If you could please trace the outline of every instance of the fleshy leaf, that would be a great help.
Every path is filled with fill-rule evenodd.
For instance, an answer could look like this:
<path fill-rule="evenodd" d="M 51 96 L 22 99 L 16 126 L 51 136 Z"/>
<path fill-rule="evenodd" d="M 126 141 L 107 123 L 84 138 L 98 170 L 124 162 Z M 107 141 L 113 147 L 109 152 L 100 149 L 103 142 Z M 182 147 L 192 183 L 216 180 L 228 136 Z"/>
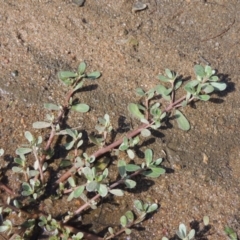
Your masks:
<path fill-rule="evenodd" d="M 148 165 L 152 162 L 153 154 L 153 153 L 151 149 L 146 149 L 145 152 L 145 158 L 147 166 L 150 166 Z"/>
<path fill-rule="evenodd" d="M 102 74 L 98 71 L 94 71 L 96 72 L 93 72 L 89 74 L 87 74 L 87 78 L 94 79 L 96 79 L 100 77 L 101 75 Z"/>
<path fill-rule="evenodd" d="M 95 191 L 97 188 L 99 184 L 95 181 L 91 181 L 93 182 L 89 182 L 86 186 L 86 190 L 90 192 Z"/>
<path fill-rule="evenodd" d="M 127 164 L 125 168 L 126 170 L 126 171 L 130 172 L 134 172 L 140 169 L 141 169 L 138 165 L 132 164 Z"/>
<path fill-rule="evenodd" d="M 149 169 L 151 170 L 144 171 L 142 174 L 148 177 L 155 178 L 156 178 L 165 173 L 165 169 L 159 167 L 153 166 Z"/>
<path fill-rule="evenodd" d="M 151 132 L 147 129 L 142 129 L 141 134 L 141 136 L 146 137 L 147 137 L 151 136 Z"/>
<path fill-rule="evenodd" d="M 214 87 L 210 84 L 206 84 L 208 85 L 202 87 L 202 90 L 206 93 L 208 94 L 213 92 L 214 91 Z"/>
<path fill-rule="evenodd" d="M 199 95 L 198 98 L 203 101 L 208 101 L 210 98 L 210 96 L 208 95 Z"/>
<path fill-rule="evenodd" d="M 28 153 L 32 152 L 32 148 L 19 148 L 17 149 L 16 150 L 16 154 L 21 156 L 22 155 L 28 154 Z"/>
<path fill-rule="evenodd" d="M 25 131 L 25 135 L 26 139 L 30 142 L 28 143 L 32 143 L 34 139 L 33 135 L 28 131 Z"/>
<path fill-rule="evenodd" d="M 48 103 L 44 103 L 44 108 L 51 110 L 60 110 L 60 106 L 56 105 L 57 104 Z"/>
<path fill-rule="evenodd" d="M 227 85 L 226 83 L 220 82 L 210 82 L 210 83 L 214 88 L 214 89 L 218 91 L 222 91 L 226 89 Z"/>
<path fill-rule="evenodd" d="M 71 109 L 75 111 L 84 113 L 89 111 L 89 106 L 85 104 L 75 104 L 77 105 L 73 105 L 72 104 Z"/>
<path fill-rule="evenodd" d="M 190 129 L 190 125 L 188 121 L 184 115 L 178 110 L 176 108 L 174 116 L 175 117 L 178 124 L 178 127 L 183 130 L 186 131 L 188 131 Z"/>
<path fill-rule="evenodd" d="M 145 94 L 146 93 L 142 90 L 144 89 L 138 88 L 135 90 L 136 94 L 138 94 L 140 96 L 144 96 Z"/>
<path fill-rule="evenodd" d="M 73 90 L 74 92 L 81 88 L 83 85 L 84 81 L 83 80 L 77 84 L 74 88 Z"/>
<path fill-rule="evenodd" d="M 40 121 L 38 122 L 34 122 L 32 126 L 34 127 L 32 128 L 38 129 L 47 128 L 51 126 L 51 123 L 47 122 Z"/>
<path fill-rule="evenodd" d="M 165 75 L 159 75 L 158 78 L 160 81 L 164 82 L 168 82 L 171 80 L 169 78 L 164 76 Z"/>
<path fill-rule="evenodd" d="M 134 159 L 135 155 L 134 151 L 130 149 L 127 149 L 127 153 L 130 159 Z"/>
<path fill-rule="evenodd" d="M 113 189 L 109 190 L 110 193 L 116 196 L 123 196 L 124 194 L 123 190 L 119 189 Z"/>
<path fill-rule="evenodd" d="M 136 182 L 130 179 L 126 179 L 124 182 L 127 188 L 131 188 L 130 189 L 135 187 L 136 186 Z"/>
<path fill-rule="evenodd" d="M 169 69 L 165 69 L 165 72 L 168 78 L 171 79 L 173 78 L 173 74 L 172 73 Z"/>
<path fill-rule="evenodd" d="M 126 174 L 126 162 L 123 160 L 119 160 L 118 163 L 118 170 L 121 177 L 124 177 Z"/>
<path fill-rule="evenodd" d="M 108 193 L 108 189 L 106 185 L 104 184 L 99 184 L 98 187 L 98 193 L 103 197 L 105 197 Z"/>
<path fill-rule="evenodd" d="M 147 213 L 150 213 L 158 209 L 158 206 L 155 202 L 154 204 L 150 204 L 152 205 L 148 207 L 150 208 L 147 209 Z"/>
<path fill-rule="evenodd" d="M 134 221 L 134 215 L 132 211 L 127 211 L 125 214 L 126 218 L 127 216 L 128 222 L 132 222 L 131 223 Z"/>
<path fill-rule="evenodd" d="M 83 193 L 85 187 L 84 186 L 80 186 L 74 190 L 74 197 L 77 198 Z"/>
<path fill-rule="evenodd" d="M 78 74 L 81 75 L 85 72 L 86 67 L 86 63 L 85 62 L 81 62 L 78 67 Z"/>
<path fill-rule="evenodd" d="M 121 216 L 120 221 L 121 225 L 124 227 L 128 226 L 127 225 L 127 217 L 125 216 Z"/>
<path fill-rule="evenodd" d="M 140 111 L 138 105 L 133 103 L 131 103 L 128 105 L 128 109 L 133 116 L 139 119 L 143 119 L 144 117 L 144 116 Z"/>
<path fill-rule="evenodd" d="M 194 67 L 194 71 L 197 76 L 204 77 L 205 76 L 205 72 L 204 68 L 200 65 L 195 65 Z"/>

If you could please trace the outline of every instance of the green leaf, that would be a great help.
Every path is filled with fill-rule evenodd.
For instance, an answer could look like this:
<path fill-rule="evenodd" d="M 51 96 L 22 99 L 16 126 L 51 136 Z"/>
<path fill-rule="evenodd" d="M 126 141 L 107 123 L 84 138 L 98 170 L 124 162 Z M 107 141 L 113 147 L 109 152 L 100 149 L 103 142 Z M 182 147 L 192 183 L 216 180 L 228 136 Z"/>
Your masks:
<path fill-rule="evenodd" d="M 77 77 L 77 73 L 69 71 L 60 71 L 58 74 L 59 79 L 63 81 L 64 81 L 70 78 L 73 78 Z"/>
<path fill-rule="evenodd" d="M 67 167 L 72 165 L 72 162 L 69 160 L 62 160 L 60 163 L 60 167 Z"/>
<path fill-rule="evenodd" d="M 159 75 L 158 78 L 160 81 L 165 82 L 170 82 L 170 79 L 169 78 L 164 76 L 165 75 Z"/>
<path fill-rule="evenodd" d="M 98 187 L 98 193 L 103 197 L 105 197 L 108 193 L 108 189 L 106 185 L 104 184 L 99 184 Z"/>
<path fill-rule="evenodd" d="M 159 165 L 160 165 L 163 159 L 162 158 L 158 158 L 160 159 L 155 160 L 154 165 L 158 166 Z"/>
<path fill-rule="evenodd" d="M 148 207 L 147 212 L 148 213 L 150 213 L 157 210 L 158 209 L 158 205 L 155 203 L 153 204 L 152 204 Z"/>
<path fill-rule="evenodd" d="M 188 235 L 189 240 L 193 238 L 194 238 L 195 234 L 195 230 L 193 229 L 191 229 Z"/>
<path fill-rule="evenodd" d="M 123 143 L 119 146 L 119 150 L 123 151 L 127 150 L 129 146 L 127 145 L 124 144 L 126 143 Z"/>
<path fill-rule="evenodd" d="M 25 131 L 25 135 L 26 139 L 30 142 L 28 143 L 32 143 L 34 141 L 34 137 L 33 136 L 29 131 Z"/>
<path fill-rule="evenodd" d="M 233 229 L 227 226 L 224 228 L 225 233 L 232 239 L 230 240 L 237 240 L 238 239 L 237 235 Z"/>
<path fill-rule="evenodd" d="M 143 205 L 142 201 L 138 200 L 135 200 L 134 203 L 135 208 L 141 212 L 144 211 Z"/>
<path fill-rule="evenodd" d="M 214 89 L 218 91 L 222 91 L 226 89 L 227 85 L 226 83 L 220 82 L 210 82 L 210 83 L 214 88 Z"/>
<path fill-rule="evenodd" d="M 208 80 L 210 81 L 214 81 L 215 82 L 219 80 L 218 76 L 213 76 Z"/>
<path fill-rule="evenodd" d="M 202 86 L 202 88 L 201 88 L 204 92 L 208 94 L 213 92 L 214 91 L 214 87 L 210 84 L 207 83 L 206 85 Z"/>
<path fill-rule="evenodd" d="M 197 76 L 204 77 L 206 75 L 205 72 L 204 68 L 200 65 L 195 65 L 194 67 L 194 71 Z"/>
<path fill-rule="evenodd" d="M 109 226 L 108 231 L 111 235 L 114 234 L 114 231 L 112 227 L 110 227 Z"/>
<path fill-rule="evenodd" d="M 133 150 L 129 149 L 127 149 L 127 153 L 129 158 L 132 159 L 136 158 L 135 157 L 135 154 Z"/>
<path fill-rule="evenodd" d="M 87 78 L 94 79 L 96 79 L 100 77 L 101 75 L 102 74 L 98 71 L 94 71 L 96 72 L 93 72 L 89 74 L 87 74 Z"/>
<path fill-rule="evenodd" d="M 146 149 L 145 152 L 145 158 L 147 166 L 149 166 L 149 164 L 151 164 L 153 156 L 153 153 L 151 149 Z"/>
<path fill-rule="evenodd" d="M 74 197 L 74 191 L 72 191 L 69 195 L 67 199 L 67 201 L 71 201 Z"/>
<path fill-rule="evenodd" d="M 205 65 L 205 72 L 209 78 L 213 73 L 212 72 L 212 68 L 211 67 L 207 65 L 206 67 Z"/>
<path fill-rule="evenodd" d="M 0 232 L 4 232 L 10 229 L 11 227 L 8 225 L 1 225 L 0 228 Z M 4 223 L 4 222 L 3 221 L 3 223 Z"/>
<path fill-rule="evenodd" d="M 89 111 L 89 106 L 85 104 L 75 104 L 77 105 L 73 105 L 72 104 L 71 109 L 75 111 L 84 113 Z"/>
<path fill-rule="evenodd" d="M 25 166 L 26 161 L 20 158 L 14 158 L 14 162 L 18 164 L 23 167 Z"/>
<path fill-rule="evenodd" d="M 32 148 L 20 148 L 16 149 L 16 154 L 19 155 L 24 155 L 29 153 L 32 152 Z"/>
<path fill-rule="evenodd" d="M 210 225 L 209 224 L 209 217 L 208 216 L 204 216 L 203 219 L 204 226 Z"/>
<path fill-rule="evenodd" d="M 141 134 L 141 136 L 146 137 L 144 138 L 151 136 L 151 132 L 147 129 L 142 129 Z"/>
<path fill-rule="evenodd" d="M 113 189 L 109 190 L 110 193 L 116 196 L 123 196 L 124 194 L 123 190 L 119 189 Z"/>
<path fill-rule="evenodd" d="M 153 166 L 149 168 L 151 169 L 149 170 L 147 170 L 142 173 L 144 175 L 148 177 L 155 178 L 156 178 L 165 173 L 165 169 L 155 166 Z"/>
<path fill-rule="evenodd" d="M 144 119 L 144 115 L 140 112 L 138 105 L 133 103 L 131 103 L 128 105 L 128 109 L 131 114 L 135 117 L 139 119 Z"/>
<path fill-rule="evenodd" d="M 14 166 L 13 168 L 12 166 L 12 171 L 16 173 L 24 172 L 23 171 L 23 169 L 19 167 Z"/>
<path fill-rule="evenodd" d="M 173 78 L 173 74 L 172 73 L 169 69 L 165 69 L 165 72 L 168 78 L 171 79 Z"/>
<path fill-rule="evenodd" d="M 140 169 L 141 169 L 141 167 L 137 165 L 133 164 L 127 164 L 125 168 L 126 170 L 126 171 L 130 172 L 134 172 Z"/>
<path fill-rule="evenodd" d="M 127 211 L 125 214 L 125 215 L 127 218 L 128 222 L 132 223 L 134 220 L 134 215 L 132 211 Z"/>
<path fill-rule="evenodd" d="M 175 90 L 179 89 L 182 84 L 182 80 L 180 79 L 181 80 L 177 80 L 174 85 L 174 90 Z"/>
<path fill-rule="evenodd" d="M 83 174 L 84 174 L 87 179 L 87 180 L 92 181 L 93 181 L 93 180 L 95 176 L 93 176 L 93 171 L 88 167 L 86 167 L 82 169 Z"/>
<path fill-rule="evenodd" d="M 165 96 L 167 96 L 174 90 L 171 88 L 170 88 L 166 89 L 166 91 L 164 93 Z"/>
<path fill-rule="evenodd" d="M 65 128 L 66 133 L 70 136 L 75 140 L 77 139 L 78 132 L 77 131 L 77 130 L 67 128 L 66 130 Z"/>
<path fill-rule="evenodd" d="M 83 85 L 84 81 L 83 80 L 77 84 L 74 88 L 73 90 L 74 92 L 81 88 Z"/>
<path fill-rule="evenodd" d="M 126 179 L 124 182 L 126 186 L 126 187 L 131 189 L 135 187 L 136 186 L 136 182 L 130 179 Z"/>
<path fill-rule="evenodd" d="M 132 231 L 131 229 L 127 228 L 125 228 L 125 231 L 126 235 L 130 235 Z"/>
<path fill-rule="evenodd" d="M 146 95 L 145 94 L 144 90 L 140 88 L 137 88 L 135 91 L 137 95 L 142 96 Z"/>
<path fill-rule="evenodd" d="M 64 145 L 65 149 L 68 150 L 72 149 L 74 145 L 75 141 L 74 140 L 65 144 Z"/>
<path fill-rule="evenodd" d="M 127 219 L 127 217 L 123 215 L 122 217 L 121 215 L 120 222 L 123 227 L 126 227 L 128 222 Z"/>
<path fill-rule="evenodd" d="M 198 98 L 203 101 L 208 101 L 210 98 L 210 96 L 208 95 L 199 95 Z"/>
<path fill-rule="evenodd" d="M 98 172 L 99 171 L 103 171 L 108 165 L 110 161 L 110 159 L 106 157 L 105 157 L 103 158 L 102 158 L 96 162 L 98 163 L 95 164 L 95 166 Z"/>
<path fill-rule="evenodd" d="M 32 126 L 34 127 L 32 128 L 38 129 L 47 128 L 51 126 L 51 123 L 47 122 L 40 121 L 38 122 L 34 122 Z"/>
<path fill-rule="evenodd" d="M 178 124 L 178 127 L 183 130 L 186 131 L 188 131 L 190 129 L 190 125 L 188 121 L 184 115 L 178 110 L 176 108 L 174 116 L 175 117 Z"/>
<path fill-rule="evenodd" d="M 83 75 L 86 69 L 86 63 L 85 62 L 81 62 L 78 67 L 78 73 L 79 75 Z"/>
<path fill-rule="evenodd" d="M 49 103 L 44 103 L 44 108 L 51 110 L 60 110 L 61 108 L 61 107 L 55 104 Z"/>
<path fill-rule="evenodd" d="M 199 80 L 193 80 L 189 82 L 185 85 L 184 89 L 185 87 L 185 89 L 191 87 L 189 88 L 193 88 L 197 86 L 200 82 Z"/>
<path fill-rule="evenodd" d="M 68 181 L 71 187 L 74 187 L 72 188 L 76 187 L 76 185 L 75 181 L 73 177 L 70 177 L 69 176 Z"/>
<path fill-rule="evenodd" d="M 118 169 L 119 173 L 122 178 L 126 175 L 126 162 L 123 160 L 119 160 L 118 163 Z"/>
<path fill-rule="evenodd" d="M 97 190 L 97 189 L 99 185 L 100 184 L 95 181 L 91 181 L 93 182 L 89 182 L 86 186 L 86 190 L 89 192 L 91 192 Z"/>
<path fill-rule="evenodd" d="M 85 188 L 85 186 L 79 186 L 81 187 L 77 187 L 74 191 L 74 197 L 76 198 L 80 197 L 80 196 L 83 192 Z"/>

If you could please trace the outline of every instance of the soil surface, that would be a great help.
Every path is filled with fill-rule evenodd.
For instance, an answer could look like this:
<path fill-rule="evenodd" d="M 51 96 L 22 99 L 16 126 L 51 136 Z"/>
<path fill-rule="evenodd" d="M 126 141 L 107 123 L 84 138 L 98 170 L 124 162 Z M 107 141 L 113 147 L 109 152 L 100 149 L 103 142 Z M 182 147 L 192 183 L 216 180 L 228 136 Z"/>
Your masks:
<path fill-rule="evenodd" d="M 142 154 L 147 147 L 153 149 L 156 157 L 166 157 L 163 165 L 172 170 L 155 180 L 142 179 L 135 190 L 127 192 L 125 196 L 105 201 L 101 208 L 83 215 L 83 223 L 90 226 L 89 230 L 100 236 L 104 234 L 107 226 L 117 226 L 121 215 L 133 208 L 133 198 L 159 203 L 159 210 L 148 219 L 137 226 L 129 237 L 122 235 L 117 239 L 160 239 L 164 236 L 173 237 L 180 223 L 184 223 L 190 230 L 190 223 L 196 228 L 206 214 L 210 219 L 210 228 L 203 237 L 199 232 L 197 239 L 220 240 L 228 239 L 223 230 L 225 226 L 230 226 L 240 235 L 240 150 L 238 146 L 240 137 L 240 99 L 239 95 L 240 55 L 239 39 L 240 29 L 240 2 L 236 0 L 155 0 L 141 1 L 148 4 L 146 9 L 137 12 L 131 11 L 136 0 L 86 0 L 82 7 L 69 0 L 1 0 L 0 15 L 0 92 L 1 99 L 0 112 L 0 147 L 6 151 L 0 165 L 5 172 L 3 182 L 16 191 L 20 189 L 20 181 L 11 170 L 16 148 L 25 143 L 24 132 L 28 130 L 37 135 L 44 132 L 32 129 L 32 122 L 43 120 L 47 111 L 43 109 L 43 103 L 49 102 L 62 104 L 66 90 L 57 77 L 57 72 L 61 70 L 75 70 L 80 62 L 84 60 L 88 66 L 87 71 L 99 70 L 102 74 L 101 79 L 86 83 L 93 86 L 76 94 L 79 99 L 92 107 L 88 114 L 70 113 L 68 120 L 69 127 L 78 127 L 92 133 L 98 117 L 108 113 L 111 117 L 114 129 L 118 129 L 123 121 L 136 127 L 138 123 L 131 118 L 127 110 L 128 103 L 140 101 L 133 91 L 138 87 L 149 89 L 158 83 L 156 76 L 163 73 L 165 68 L 169 68 L 188 78 L 194 78 L 193 68 L 194 64 L 208 64 L 217 70 L 218 76 L 229 85 L 222 94 L 214 94 L 209 102 L 197 102 L 194 107 L 188 106 L 183 110 L 191 124 L 191 130 L 186 133 L 178 129 L 176 125 L 159 130 L 158 134 L 143 141 L 137 152 L 138 162 L 142 161 Z M 55 216 L 77 208 L 76 202 L 67 203 L 66 199 L 62 202 L 56 201 L 49 211 Z M 5 202 L 7 196 L 2 190 L 1 197 Z M 5 235 L 0 235 L 0 239 L 6 239 Z M 119 132 L 116 139 L 124 133 Z M 94 150 L 88 149 L 89 154 Z"/>

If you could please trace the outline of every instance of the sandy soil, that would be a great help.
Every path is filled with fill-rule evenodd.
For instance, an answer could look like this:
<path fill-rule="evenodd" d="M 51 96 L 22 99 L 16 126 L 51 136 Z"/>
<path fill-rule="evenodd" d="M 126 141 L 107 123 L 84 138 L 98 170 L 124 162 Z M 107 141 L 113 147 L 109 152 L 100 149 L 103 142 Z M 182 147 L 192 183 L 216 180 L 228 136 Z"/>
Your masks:
<path fill-rule="evenodd" d="M 193 65 L 198 64 L 210 64 L 228 85 L 227 90 L 218 95 L 214 95 L 212 100 L 206 103 L 202 102 L 197 103 L 195 108 L 187 107 L 184 112 L 190 121 L 192 128 L 187 134 L 176 127 L 161 130 L 161 137 L 151 139 L 142 147 L 141 152 L 147 147 L 153 148 L 156 157 L 163 156 L 161 149 L 167 152 L 169 162 L 165 161 L 164 166 L 175 170 L 154 181 L 142 181 L 136 190 L 127 193 L 125 198 L 116 199 L 117 206 L 109 202 L 104 203 L 102 209 L 83 216 L 84 224 L 92 223 L 90 230 L 102 236 L 107 226 L 118 225 L 120 215 L 132 207 L 132 199 L 150 199 L 160 204 L 159 211 L 135 229 L 129 238 L 122 235 L 122 239 L 160 239 L 164 236 L 173 237 L 180 223 L 184 223 L 188 226 L 192 223 L 200 222 L 205 214 L 210 217 L 211 229 L 203 236 L 198 235 L 196 239 L 221 240 L 227 239 L 224 230 L 224 226 L 231 226 L 240 236 L 240 197 L 239 193 L 240 181 L 240 150 L 238 146 L 240 135 L 239 124 L 240 116 L 239 77 L 240 49 L 239 44 L 240 22 L 240 1 L 233 0 L 148 0 L 148 8 L 135 13 L 131 11 L 135 0 L 87 0 L 81 8 L 69 0 L 1 0 L 0 15 L 0 92 L 1 99 L 0 114 L 0 128 L 1 148 L 5 149 L 4 160 L 1 160 L 1 167 L 7 171 L 5 179 L 10 187 L 17 190 L 19 181 L 10 171 L 16 148 L 24 142 L 24 131 L 29 130 L 34 133 L 32 122 L 43 120 L 46 113 L 43 109 L 43 103 L 48 102 L 62 103 L 63 96 L 66 90 L 57 78 L 58 70 L 75 70 L 83 59 L 88 65 L 88 70 L 99 70 L 103 76 L 94 83 L 90 91 L 79 93 L 79 98 L 91 106 L 92 111 L 87 114 L 71 114 L 68 121 L 71 127 L 79 126 L 91 132 L 99 116 L 108 113 L 112 119 L 114 128 L 117 129 L 120 116 L 130 123 L 130 116 L 127 110 L 127 103 L 139 100 L 133 92 L 136 87 L 148 89 L 158 83 L 156 76 L 167 68 L 174 70 L 186 77 L 193 77 Z M 63 211 L 76 208 L 72 204 L 63 207 L 56 202 L 52 210 L 53 214 L 59 213 L 59 205 Z M 207 164 L 203 159 L 204 153 L 208 158 Z"/>

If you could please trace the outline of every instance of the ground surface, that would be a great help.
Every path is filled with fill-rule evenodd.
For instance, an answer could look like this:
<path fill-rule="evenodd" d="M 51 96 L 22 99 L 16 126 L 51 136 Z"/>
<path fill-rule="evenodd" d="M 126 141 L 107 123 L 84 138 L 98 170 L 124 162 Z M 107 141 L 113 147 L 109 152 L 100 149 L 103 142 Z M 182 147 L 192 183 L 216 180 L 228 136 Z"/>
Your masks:
<path fill-rule="evenodd" d="M 59 82 L 56 75 L 59 70 L 76 69 L 80 61 L 85 60 L 88 65 L 88 70 L 99 70 L 103 76 L 94 85 L 91 91 L 79 93 L 79 98 L 91 106 L 92 111 L 87 114 L 71 114 L 68 122 L 71 127 L 79 126 L 91 132 L 99 116 L 108 113 L 112 119 L 114 127 L 118 129 L 118 121 L 120 116 L 124 117 L 130 122 L 127 105 L 130 101 L 139 101 L 133 92 L 136 87 L 147 89 L 158 83 L 156 76 L 167 68 L 174 70 L 186 77 L 193 77 L 193 64 L 210 64 L 228 84 L 227 90 L 219 95 L 214 95 L 210 103 L 198 102 L 194 108 L 186 107 L 185 114 L 191 122 L 192 129 L 186 133 L 181 131 L 176 127 L 162 130 L 161 138 L 150 138 L 150 144 L 142 147 L 141 152 L 147 147 L 153 148 L 156 157 L 163 156 L 162 150 L 166 151 L 169 161 L 165 161 L 165 166 L 174 169 L 173 173 L 164 175 L 154 182 L 142 182 L 136 191 L 128 193 L 126 199 L 120 199 L 118 208 L 110 202 L 104 204 L 101 212 L 83 216 L 85 223 L 93 223 L 92 230 L 98 233 L 110 225 L 118 224 L 119 216 L 132 207 L 132 198 L 151 199 L 159 203 L 160 207 L 159 211 L 141 225 L 142 231 L 134 230 L 129 239 L 160 239 L 164 236 L 172 237 L 181 222 L 189 225 L 193 221 L 200 221 L 205 214 L 210 217 L 211 229 L 204 239 L 215 240 L 227 239 L 223 230 L 225 225 L 232 226 L 240 235 L 240 153 L 239 144 L 240 132 L 239 124 L 240 116 L 239 77 L 240 49 L 239 45 L 240 23 L 240 2 L 236 0 L 180 0 L 176 1 L 158 0 L 149 0 L 148 8 L 140 12 L 132 13 L 133 0 L 87 0 L 82 8 L 69 0 L 1 0 L 0 17 L 0 93 L 1 97 L 0 114 L 0 128 L 1 148 L 5 149 L 5 156 L 0 165 L 6 169 L 14 158 L 16 147 L 25 142 L 23 135 L 26 130 L 34 131 L 31 126 L 32 122 L 44 119 L 45 113 L 42 107 L 44 102 L 52 102 L 61 103 L 63 94 L 67 90 Z M 18 181 L 9 169 L 6 173 L 9 186 L 17 190 Z M 208 158 L 207 163 L 203 161 L 204 153 Z M 54 203 L 56 213 L 60 207 Z M 61 204 L 62 212 L 66 211 Z"/>

